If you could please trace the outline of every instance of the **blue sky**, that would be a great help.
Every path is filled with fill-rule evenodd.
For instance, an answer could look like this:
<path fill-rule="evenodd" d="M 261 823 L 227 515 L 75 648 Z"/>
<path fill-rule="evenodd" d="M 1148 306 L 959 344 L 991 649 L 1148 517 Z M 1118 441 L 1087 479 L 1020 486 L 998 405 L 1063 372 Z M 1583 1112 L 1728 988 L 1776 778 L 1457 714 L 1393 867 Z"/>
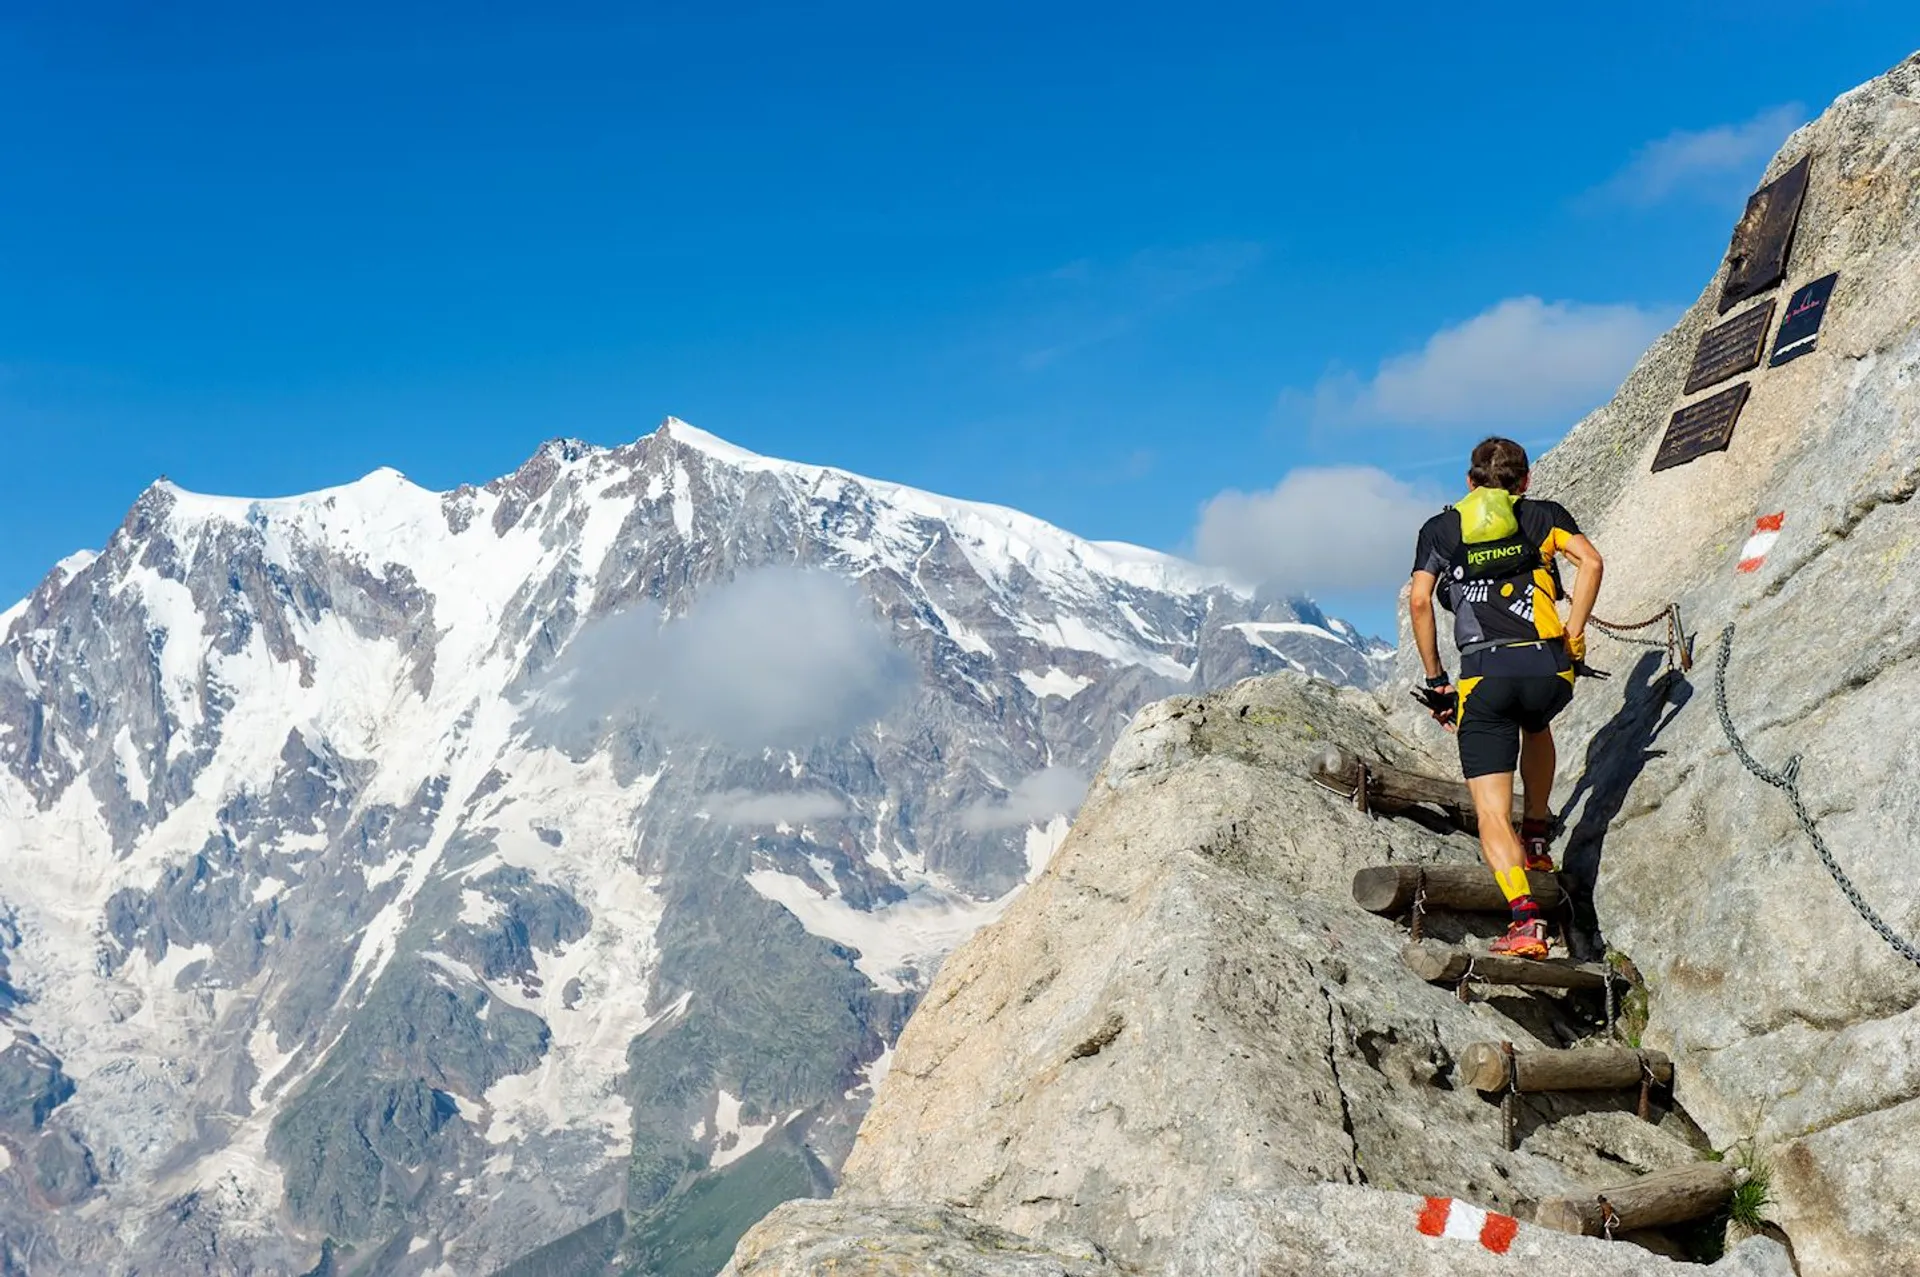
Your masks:
<path fill-rule="evenodd" d="M 1604 396 L 1634 355 L 1709 279 L 1746 192 L 1789 126 L 1908 54 L 1917 39 L 1906 4 L 1753 0 L 1731 21 L 1720 4 L 1589 6 L 975 4 L 967 7 L 742 5 L 516 6 L 11 3 L 0 16 L 0 419 L 0 597 L 19 598 L 67 551 L 103 543 L 140 489 L 161 473 L 194 490 L 268 496 L 344 482 L 386 464 L 433 488 L 495 477 L 556 434 L 623 443 L 672 413 L 750 448 L 1023 508 L 1081 534 L 1227 558 L 1384 629 L 1408 511 L 1438 503 L 1483 427 L 1548 441 Z M 1288 551 L 1299 519 L 1332 508 L 1354 529 L 1333 572 Z"/>

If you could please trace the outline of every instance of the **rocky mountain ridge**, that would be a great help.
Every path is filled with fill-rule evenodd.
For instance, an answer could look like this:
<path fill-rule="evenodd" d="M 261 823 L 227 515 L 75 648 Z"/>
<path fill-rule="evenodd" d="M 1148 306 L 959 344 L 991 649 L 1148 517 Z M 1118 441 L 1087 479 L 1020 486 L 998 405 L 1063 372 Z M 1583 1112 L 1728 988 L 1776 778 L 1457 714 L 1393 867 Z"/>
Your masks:
<path fill-rule="evenodd" d="M 201 496 L 162 482 L 143 493 L 102 553 L 68 559 L 0 627 L 0 1272 L 489 1272 L 546 1243 L 629 1267 L 655 1266 L 715 1198 L 737 1197 L 754 1215 L 784 1196 L 825 1191 L 932 968 L 1046 863 L 1092 766 L 1136 706 L 1168 692 L 1291 667 L 1361 681 L 1382 670 L 1382 650 L 1305 604 L 1272 603 L 1190 564 L 1142 549 L 1081 541 L 1026 515 L 749 453 L 675 420 L 617 450 L 558 440 L 487 486 L 429 493 L 392 471 L 303 497 L 259 501 Z"/>
<path fill-rule="evenodd" d="M 1679 1273 L 1675 1260 L 1632 1245 L 1552 1234 L 1527 1222 L 1544 1194 L 1583 1193 L 1676 1162 L 1721 1158 L 1768 1170 L 1767 1236 L 1734 1244 L 1715 1271 L 1836 1275 L 1920 1274 L 1916 1203 L 1920 974 L 1871 925 L 1814 852 L 1810 822 L 1862 899 L 1898 937 L 1920 936 L 1920 905 L 1908 870 L 1919 803 L 1911 706 L 1920 702 L 1920 541 L 1911 506 L 1920 468 L 1920 54 L 1842 98 L 1787 141 L 1766 179 L 1812 159 L 1783 279 L 1740 306 L 1768 304 L 1833 271 L 1839 278 L 1813 353 L 1741 374 L 1750 394 L 1725 450 L 1652 471 L 1673 412 L 1727 388 L 1683 389 L 1740 248 L 1607 404 L 1540 461 L 1532 490 L 1570 506 L 1608 558 L 1600 615 L 1631 623 L 1679 606 L 1692 667 L 1658 624 L 1621 640 L 1593 632 L 1592 659 L 1614 678 L 1584 685 L 1558 729 L 1564 878 L 1584 900 L 1571 936 L 1632 966 L 1641 980 L 1632 1032 L 1674 1061 L 1673 1106 L 1645 1125 L 1612 1099 L 1527 1099 L 1512 1153 L 1500 1147 L 1495 1107 L 1456 1085 L 1452 1065 L 1470 1040 L 1557 1047 L 1604 1032 L 1577 998 L 1502 994 L 1468 1004 L 1413 977 L 1397 959 L 1404 929 L 1355 910 L 1346 884 L 1363 865 L 1476 860 L 1471 841 L 1428 822 L 1367 818 L 1307 778 L 1329 741 L 1391 765 L 1447 774 L 1448 743 L 1391 688 L 1381 698 L 1267 679 L 1142 710 L 1103 766 L 1070 835 L 1036 885 L 948 961 L 903 1037 L 833 1200 L 783 1206 L 742 1240 L 731 1274 L 812 1274 L 857 1229 L 871 1271 L 916 1272 L 914 1256 L 938 1250 L 949 1272 L 979 1273 L 1509 1272 L 1518 1254 L 1542 1272 Z M 1520 1219 L 1509 1255 L 1418 1228 L 1426 1196 L 1455 1197 Z M 1727 725 L 1764 771 L 1795 757 L 1806 817 L 1742 762 Z M 1413 656 L 1403 634 L 1397 683 L 1412 680 Z"/>

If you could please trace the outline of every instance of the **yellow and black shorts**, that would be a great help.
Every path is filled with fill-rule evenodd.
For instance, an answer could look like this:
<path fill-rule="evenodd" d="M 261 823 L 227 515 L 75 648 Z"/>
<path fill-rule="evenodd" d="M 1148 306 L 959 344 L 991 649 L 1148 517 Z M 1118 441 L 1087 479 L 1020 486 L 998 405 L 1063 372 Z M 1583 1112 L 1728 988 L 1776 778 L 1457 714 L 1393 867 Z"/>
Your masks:
<path fill-rule="evenodd" d="M 1521 733 L 1542 732 L 1572 700 L 1574 675 L 1561 642 L 1555 641 L 1494 649 L 1463 658 L 1456 737 L 1465 778 L 1514 772 L 1518 765 Z"/>

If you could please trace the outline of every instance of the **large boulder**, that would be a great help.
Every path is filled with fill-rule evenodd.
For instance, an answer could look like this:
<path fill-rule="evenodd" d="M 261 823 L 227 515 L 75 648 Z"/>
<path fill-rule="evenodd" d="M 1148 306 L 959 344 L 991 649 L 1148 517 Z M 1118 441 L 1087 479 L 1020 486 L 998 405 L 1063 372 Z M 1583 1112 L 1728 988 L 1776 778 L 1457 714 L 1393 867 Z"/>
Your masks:
<path fill-rule="evenodd" d="M 802 1199 L 775 1208 L 743 1242 L 721 1277 L 805 1277 L 825 1273 L 856 1273 L 863 1277 L 915 1277 L 932 1272 L 954 1277 L 1110 1277 L 1120 1271 L 1092 1245 L 1066 1243 L 1048 1246 L 978 1222 L 954 1210 L 935 1206 L 881 1205 Z"/>
<path fill-rule="evenodd" d="M 1332 741 L 1400 766 L 1430 764 L 1385 725 L 1377 702 L 1361 693 L 1282 675 L 1205 698 L 1177 698 L 1142 711 L 1114 750 L 1054 863 L 995 926 L 952 956 L 906 1032 L 845 1171 L 841 1197 L 852 1202 L 936 1202 L 1041 1241 L 1089 1237 L 1126 1264 L 1164 1265 L 1227 1191 L 1255 1196 L 1331 1182 L 1452 1196 L 1525 1214 L 1539 1198 L 1700 1158 L 1690 1126 L 1675 1115 L 1653 1128 L 1634 1116 L 1631 1094 L 1525 1102 L 1517 1152 L 1503 1150 L 1498 1105 L 1452 1082 L 1452 1062 L 1468 1044 L 1496 1039 L 1556 1047 L 1599 1029 L 1600 1005 L 1521 995 L 1467 1003 L 1412 976 L 1399 957 L 1405 930 L 1355 908 L 1348 888 L 1356 868 L 1395 861 L 1473 860 L 1473 840 L 1402 820 L 1372 820 L 1308 778 L 1311 765 Z"/>

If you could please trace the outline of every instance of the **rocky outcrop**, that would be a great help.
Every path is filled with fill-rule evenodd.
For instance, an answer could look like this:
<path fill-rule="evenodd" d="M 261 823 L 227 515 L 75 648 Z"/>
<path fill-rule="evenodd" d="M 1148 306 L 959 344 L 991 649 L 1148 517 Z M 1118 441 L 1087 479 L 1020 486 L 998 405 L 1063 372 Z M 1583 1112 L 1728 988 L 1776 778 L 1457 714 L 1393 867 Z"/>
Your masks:
<path fill-rule="evenodd" d="M 1605 406 L 1538 466 L 1534 490 L 1572 506 L 1609 559 L 1601 615 L 1633 621 L 1676 602 L 1699 639 L 1692 674 L 1664 670 L 1664 653 L 1593 638 L 1593 658 L 1616 678 L 1585 687 L 1560 728 L 1564 864 L 1583 899 L 1574 941 L 1623 956 L 1645 977 L 1644 1042 L 1673 1056 L 1678 1109 L 1648 1128 L 1606 1101 L 1523 1105 L 1518 1151 L 1502 1152 L 1491 1105 L 1452 1086 L 1450 1063 L 1468 1040 L 1560 1042 L 1593 1029 L 1580 1002 L 1526 994 L 1466 1006 L 1410 978 L 1396 958 L 1401 932 L 1345 901 L 1347 876 L 1363 863 L 1472 857 L 1471 843 L 1403 820 L 1372 821 L 1305 781 L 1306 763 L 1330 740 L 1390 763 L 1448 765 L 1445 739 L 1405 704 L 1282 677 L 1149 708 L 1117 744 L 1052 867 L 999 921 L 951 957 L 907 1031 L 852 1155 L 836 1209 L 929 1203 L 1045 1244 L 1087 1238 L 1115 1265 L 1155 1272 L 1472 1272 L 1486 1257 L 1414 1231 L 1405 1192 L 1456 1196 L 1526 1218 L 1540 1196 L 1708 1155 L 1767 1166 L 1775 1221 L 1804 1274 L 1919 1273 L 1920 978 L 1833 885 L 1786 799 L 1742 767 L 1715 711 L 1715 664 L 1730 655 L 1726 704 L 1748 747 L 1770 768 L 1797 754 L 1808 811 L 1863 895 L 1899 935 L 1920 935 L 1909 861 L 1920 810 L 1911 706 L 1920 703 L 1920 539 L 1910 505 L 1920 470 L 1920 57 L 1850 94 L 1788 141 L 1768 177 L 1812 154 L 1812 179 L 1786 276 L 1774 296 L 1836 269 L 1841 277 L 1815 353 L 1747 375 L 1752 393 L 1729 450 L 1653 475 L 1652 452 L 1681 393 L 1697 337 L 1718 318 L 1719 277 Z M 1551 1236 L 1522 1223 L 1513 1246 L 1547 1272 L 1668 1272 L 1673 1262 L 1634 1247 Z M 742 1243 L 738 1272 L 817 1272 L 745 1263 L 779 1253 L 817 1206 L 774 1215 Z M 1720 1259 L 1721 1272 L 1788 1272 L 1784 1247 L 1755 1237 Z M 1756 569 L 1743 548 L 1757 518 L 1782 512 L 1782 534 Z"/>
<path fill-rule="evenodd" d="M 1470 842 L 1399 822 L 1372 821 L 1307 779 L 1309 764 L 1331 740 L 1402 765 L 1417 760 L 1364 695 L 1282 677 L 1203 699 L 1174 699 L 1143 711 L 1109 757 L 1054 864 L 983 941 L 957 951 L 907 1030 L 846 1169 L 843 1192 L 854 1198 L 948 1202 L 1043 1241 L 1057 1234 L 1091 1237 L 1131 1262 L 1162 1261 L 1218 1191 L 1254 1192 L 1330 1181 L 1461 1196 L 1515 1208 L 1604 1172 L 1608 1158 L 1651 1170 L 1697 1157 L 1680 1126 L 1650 1132 L 1629 1112 L 1593 1111 L 1579 1120 L 1584 1140 L 1548 1123 L 1515 1155 L 1500 1151 L 1497 1109 L 1450 1081 L 1452 1061 L 1469 1043 L 1526 1033 L 1490 1004 L 1467 1004 L 1412 977 L 1399 959 L 1403 929 L 1355 910 L 1346 892 L 1354 870 L 1372 863 L 1471 857 Z M 1588 1030 L 1571 1004 L 1518 999 L 1540 1036 L 1560 1043 Z"/>
<path fill-rule="evenodd" d="M 1585 1277 L 1641 1277 L 1652 1272 L 1680 1277 L 1689 1269 L 1639 1250 L 1530 1228 L 1518 1230 L 1506 1251 L 1491 1251 L 1471 1238 L 1425 1238 L 1411 1247 L 1407 1239 L 1427 1203 L 1410 1195 L 1319 1184 L 1266 1195 L 1241 1194 L 1218 1197 L 1198 1217 L 1167 1263 L 1166 1272 L 1184 1277 L 1266 1277 L 1271 1274 L 1312 1274 L 1316 1277 L 1378 1277 L 1383 1255 L 1395 1256 L 1392 1271 L 1416 1277 L 1511 1277 L 1515 1272 L 1575 1274 Z M 737 1277 L 808 1277 L 845 1271 L 880 1277 L 916 1277 L 931 1272 L 967 1277 L 1103 1277 L 1136 1271 L 1086 1243 L 1043 1245 L 980 1223 L 950 1208 L 864 1205 L 838 1201 L 795 1201 L 779 1208 L 745 1240 L 730 1272 Z M 1792 1271 L 1783 1247 L 1765 1238 L 1745 1240 L 1709 1271 L 1724 1277 L 1789 1277 Z"/>
<path fill-rule="evenodd" d="M 1453 1083 L 1453 1062 L 1468 1044 L 1494 1038 L 1562 1045 L 1599 1029 L 1599 1001 L 1526 994 L 1466 1003 L 1411 976 L 1399 957 L 1404 929 L 1356 910 L 1347 894 L 1353 870 L 1372 863 L 1469 859 L 1472 840 L 1405 821 L 1373 820 L 1307 778 L 1311 764 L 1331 740 L 1402 767 L 1423 762 L 1365 694 L 1283 675 L 1204 698 L 1177 698 L 1142 711 L 1114 750 L 1052 865 L 999 922 L 953 955 L 905 1033 L 847 1167 L 838 1199 L 850 1209 L 927 1202 L 1051 1246 L 1091 1239 L 1128 1271 L 1223 1272 L 1258 1254 L 1323 1265 L 1294 1271 L 1379 1271 L 1365 1238 L 1391 1239 L 1397 1251 L 1443 1244 L 1417 1235 L 1412 1194 L 1451 1196 L 1525 1216 L 1540 1198 L 1700 1159 L 1704 1147 L 1681 1114 L 1641 1123 L 1628 1097 L 1528 1098 L 1521 1111 L 1519 1149 L 1503 1150 L 1498 1105 Z M 1581 1256 L 1581 1272 L 1662 1272 L 1668 1263 L 1639 1250 L 1544 1234 L 1523 1230 L 1542 1257 Z M 797 1207 L 750 1234 L 740 1255 L 797 1253 L 792 1235 L 824 1226 Z M 1372 1221 L 1350 1238 L 1330 1221 Z"/>
<path fill-rule="evenodd" d="M 949 1208 L 872 1205 L 802 1199 L 777 1208 L 738 1253 L 730 1270 L 742 1277 L 789 1277 L 822 1272 L 854 1271 L 866 1277 L 916 1277 L 931 1271 L 958 1277 L 1107 1277 L 1121 1271 L 1094 1247 L 1064 1242 L 1047 1246 L 982 1223 Z"/>

